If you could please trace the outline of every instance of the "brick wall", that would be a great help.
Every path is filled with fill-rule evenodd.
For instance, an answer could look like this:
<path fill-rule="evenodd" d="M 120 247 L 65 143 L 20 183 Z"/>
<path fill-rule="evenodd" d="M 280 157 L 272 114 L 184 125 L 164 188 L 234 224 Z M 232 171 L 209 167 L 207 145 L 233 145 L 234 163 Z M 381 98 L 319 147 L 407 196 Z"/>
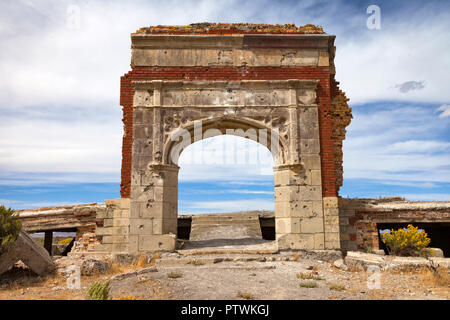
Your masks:
<path fill-rule="evenodd" d="M 88 226 L 86 227 L 78 227 L 77 229 L 75 241 L 74 246 L 70 252 L 85 252 L 94 251 L 95 245 L 100 244 L 102 240 L 96 234 L 96 226 Z"/>
<path fill-rule="evenodd" d="M 140 80 L 184 80 L 188 81 L 205 80 L 213 81 L 218 80 L 232 81 L 247 80 L 277 80 L 300 79 L 315 79 L 320 80 L 317 91 L 319 111 L 319 124 L 321 144 L 322 178 L 322 192 L 324 197 L 330 197 L 337 196 L 335 171 L 334 148 L 332 124 L 330 85 L 330 67 L 216 67 L 135 67 L 121 78 L 121 88 L 120 103 L 123 108 L 124 133 L 122 152 L 121 187 L 121 198 L 130 198 L 132 143 L 133 111 L 133 99 L 134 89 L 131 81 Z"/>

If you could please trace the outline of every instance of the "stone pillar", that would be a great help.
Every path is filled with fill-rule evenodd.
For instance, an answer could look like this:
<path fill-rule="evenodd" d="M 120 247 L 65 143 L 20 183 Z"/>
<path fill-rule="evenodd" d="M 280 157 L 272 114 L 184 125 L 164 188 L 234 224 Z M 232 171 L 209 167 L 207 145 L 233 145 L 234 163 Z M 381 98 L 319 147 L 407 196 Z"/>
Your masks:
<path fill-rule="evenodd" d="M 106 210 L 102 211 L 97 214 L 96 219 L 102 221 L 102 226 L 97 227 L 94 234 L 100 243 L 94 245 L 94 251 L 99 252 L 105 252 L 126 253 L 129 249 L 129 234 L 130 212 L 130 198 L 118 198 L 120 199 L 109 200 L 105 200 Z M 86 241 L 84 238 L 87 235 L 85 230 L 80 230 L 77 233 L 77 241 L 83 250 L 83 251 L 87 250 Z M 79 251 L 74 247 L 73 251 Z"/>
<path fill-rule="evenodd" d="M 340 249 L 340 237 L 339 218 L 339 214 L 338 197 L 323 197 L 324 219 L 325 243 L 325 249 Z"/>
<path fill-rule="evenodd" d="M 175 165 L 149 164 L 147 170 L 138 172 L 134 172 L 131 191 L 131 199 L 129 233 L 129 252 L 135 252 L 166 250 L 174 250 L 177 231 L 177 211 L 178 189 L 178 175 L 179 167 Z"/>
<path fill-rule="evenodd" d="M 280 249 L 324 249 L 324 224 L 322 204 L 322 193 L 320 179 L 313 178 L 313 171 L 305 169 L 301 164 L 295 164 L 293 165 L 282 165 L 274 168 L 275 192 L 275 225 L 278 244 Z"/>

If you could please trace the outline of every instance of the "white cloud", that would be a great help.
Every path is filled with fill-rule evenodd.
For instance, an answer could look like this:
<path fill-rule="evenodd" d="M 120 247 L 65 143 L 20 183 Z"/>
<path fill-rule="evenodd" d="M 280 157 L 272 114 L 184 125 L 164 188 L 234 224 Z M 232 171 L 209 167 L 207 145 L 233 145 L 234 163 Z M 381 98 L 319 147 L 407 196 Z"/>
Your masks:
<path fill-rule="evenodd" d="M 375 106 L 367 110 L 362 107 L 354 111 L 354 118 L 348 129 L 346 139 L 343 144 L 344 158 L 344 179 L 370 179 L 392 181 L 406 181 L 418 183 L 450 182 L 450 144 L 446 135 L 445 126 L 441 126 L 440 120 L 426 107 L 411 107 L 406 104 L 397 104 L 387 108 L 381 108 Z M 424 140 L 417 140 L 420 136 Z"/>
<path fill-rule="evenodd" d="M 437 193 L 426 194 L 420 193 L 422 194 L 404 194 L 398 195 L 408 200 L 415 201 L 450 201 L 450 195 L 448 192 L 447 194 Z"/>
<path fill-rule="evenodd" d="M 273 158 L 269 150 L 260 143 L 241 137 L 226 135 L 220 135 L 193 143 L 182 152 L 179 161 L 180 170 L 179 177 L 179 181 L 206 181 L 223 180 L 232 181 L 267 180 L 267 172 L 273 173 Z"/>
<path fill-rule="evenodd" d="M 440 106 L 437 110 L 438 111 L 442 111 L 439 116 L 441 118 L 443 118 L 450 117 L 450 105 L 444 105 Z"/>
<path fill-rule="evenodd" d="M 219 201 L 202 201 L 184 202 L 180 202 L 180 206 L 183 211 L 179 214 L 194 213 L 216 213 L 233 212 L 240 211 L 263 210 L 274 210 L 274 204 L 273 200 L 255 199 L 253 200 L 241 200 Z"/>
<path fill-rule="evenodd" d="M 391 144 L 386 146 L 386 152 L 392 152 L 393 154 L 404 153 L 417 153 L 440 152 L 446 152 L 450 151 L 450 142 L 439 141 L 417 140 L 408 140 L 406 141 L 402 141 Z"/>
<path fill-rule="evenodd" d="M 336 66 L 336 78 L 341 83 L 340 87 L 347 93 L 351 103 L 363 103 L 368 101 L 385 100 L 395 100 L 433 102 L 439 103 L 450 100 L 450 91 L 446 88 L 450 82 L 450 72 L 436 72 L 436 70 L 450 70 L 450 62 L 446 53 L 450 48 L 450 30 L 447 23 L 435 18 L 435 14 L 428 16 L 424 15 L 421 23 L 417 23 L 413 20 L 396 24 L 385 26 L 379 31 L 368 31 L 365 36 L 352 41 L 336 38 L 337 46 L 335 62 Z M 415 78 L 426 82 L 426 86 L 418 90 L 399 90 L 395 85 L 402 84 L 415 83 Z"/>
<path fill-rule="evenodd" d="M 41 1 L 37 3 L 26 1 L 16 1 L 7 5 L 2 5 L 0 36 L 2 47 L 0 54 L 0 69 L 2 73 L 0 101 L 16 106 L 71 103 L 78 104 L 94 101 L 118 106 L 119 77 L 129 70 L 130 48 L 130 33 L 142 26 L 165 24 L 185 24 L 201 21 L 241 21 L 277 23 L 291 23 L 293 18 L 298 24 L 311 23 L 323 24 L 326 32 L 337 35 L 337 51 L 336 56 L 337 76 L 352 102 L 383 99 L 402 99 L 426 101 L 448 101 L 450 94 L 446 86 L 450 79 L 450 73 L 435 71 L 449 69 L 450 63 L 446 55 L 450 47 L 450 30 L 445 22 L 446 12 L 439 13 L 441 20 L 425 13 L 393 24 L 384 23 L 380 31 L 367 30 L 365 24 L 366 13 L 364 9 L 356 10 L 345 3 L 329 3 L 326 10 L 316 10 L 314 1 L 306 1 L 293 5 L 265 2 L 254 2 L 246 4 L 236 1 L 219 2 L 203 1 L 169 1 L 161 2 L 138 1 L 125 5 L 120 1 L 107 2 L 95 1 L 77 4 L 71 1 Z M 67 27 L 70 16 L 66 9 L 73 4 L 80 6 L 80 28 L 73 30 Z M 394 87 L 399 84 L 414 83 L 419 79 L 426 82 L 426 88 L 402 94 Z M 336 22 L 334 13 L 346 15 L 346 28 L 358 31 L 353 33 Z M 263 5 L 267 10 L 260 10 Z"/>
<path fill-rule="evenodd" d="M 115 173 L 120 172 L 121 150 L 121 129 L 120 118 L 115 121 L 101 122 L 84 121 L 68 123 L 37 119 L 23 120 L 19 119 L 6 122 L 0 126 L 0 165 L 1 171 L 14 172 L 70 172 Z"/>
<path fill-rule="evenodd" d="M 274 191 L 266 191 L 252 190 L 238 189 L 234 190 L 235 189 L 231 190 L 227 190 L 226 193 L 246 194 L 258 194 L 273 195 L 274 193 Z"/>
<path fill-rule="evenodd" d="M 381 183 L 385 185 L 405 186 L 410 187 L 421 188 L 425 188 L 429 189 L 436 188 L 438 185 L 434 183 L 428 182 L 416 182 L 398 181 L 400 182 L 394 181 L 382 181 Z"/>
<path fill-rule="evenodd" d="M 427 6 L 403 13 L 403 19 L 389 22 L 382 5 L 382 29 L 378 31 L 367 30 L 365 8 L 338 1 L 328 3 L 325 10 L 313 0 L 287 4 L 265 1 L 244 3 L 237 1 L 216 2 L 210 1 L 140 1 L 124 4 L 120 1 L 104 2 L 98 1 L 80 2 L 80 28 L 73 30 L 67 27 L 68 6 L 78 3 L 71 1 L 43 1 L 3 1 L 0 7 L 0 74 L 0 105 L 3 116 L 8 111 L 23 112 L 21 117 L 13 115 L 4 120 L 0 129 L 0 162 L 1 182 L 24 184 L 29 172 L 59 172 L 65 174 L 36 178 L 40 181 L 111 181 L 119 177 L 122 135 L 119 95 L 120 77 L 130 69 L 130 33 L 142 26 L 165 24 L 185 24 L 202 21 L 289 23 L 294 22 L 298 25 L 313 23 L 323 25 L 326 32 L 336 35 L 336 59 L 337 79 L 353 103 L 388 99 L 445 103 L 450 100 L 450 73 L 441 71 L 450 69 L 450 61 L 446 54 L 450 48 L 449 12 L 443 10 L 439 12 L 427 12 Z M 448 181 L 448 154 L 432 155 L 426 154 L 441 149 L 448 151 L 448 142 L 430 138 L 419 141 L 418 136 L 425 135 L 437 125 L 434 121 L 424 121 L 414 108 L 398 110 L 393 109 L 366 117 L 355 118 L 352 123 L 353 137 L 344 142 L 345 177 L 396 178 L 403 180 Z M 226 174 L 228 179 L 238 182 L 254 178 L 267 179 L 261 172 L 271 172 L 270 153 L 264 166 L 247 163 L 229 166 L 222 172 L 223 165 L 217 162 L 228 154 L 220 149 L 205 151 L 201 158 L 212 165 L 188 165 L 189 151 L 182 152 L 180 181 L 213 180 Z M 395 85 L 424 81 L 425 88 L 401 93 Z M 411 125 L 399 126 L 398 119 L 411 112 L 416 118 L 415 122 L 409 118 Z M 439 107 L 440 118 L 448 117 L 450 112 L 448 105 Z M 264 147 L 251 146 L 248 150 L 263 154 Z M 345 24 L 334 18 L 338 14 L 345 17 Z M 8 173 L 21 173 L 18 180 Z M 404 172 L 408 171 L 421 171 L 413 175 Z M 33 184 L 36 177 L 28 177 Z"/>

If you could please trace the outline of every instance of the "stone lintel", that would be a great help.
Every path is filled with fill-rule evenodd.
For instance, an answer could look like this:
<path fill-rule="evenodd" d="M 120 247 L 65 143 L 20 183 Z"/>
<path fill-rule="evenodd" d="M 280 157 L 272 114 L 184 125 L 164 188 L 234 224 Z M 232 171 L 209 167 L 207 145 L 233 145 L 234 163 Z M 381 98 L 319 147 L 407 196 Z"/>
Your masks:
<path fill-rule="evenodd" d="M 303 49 L 307 48 L 318 49 L 328 49 L 330 45 L 334 42 L 335 36 L 326 34 L 266 34 L 250 34 L 216 35 L 189 35 L 131 34 L 131 49 L 161 48 L 174 48 L 178 49 L 187 48 L 218 49 L 266 48 L 269 49 L 278 48 Z"/>

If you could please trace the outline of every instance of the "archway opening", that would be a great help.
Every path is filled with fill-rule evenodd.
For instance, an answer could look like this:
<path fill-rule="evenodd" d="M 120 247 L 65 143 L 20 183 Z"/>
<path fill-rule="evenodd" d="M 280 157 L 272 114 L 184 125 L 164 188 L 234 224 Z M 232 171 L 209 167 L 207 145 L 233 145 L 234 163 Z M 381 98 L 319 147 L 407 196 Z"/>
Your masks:
<path fill-rule="evenodd" d="M 183 150 L 179 158 L 178 164 L 180 168 L 178 187 L 178 238 L 185 239 L 241 239 L 253 237 L 268 240 L 275 240 L 274 201 L 274 180 L 273 173 L 274 159 L 272 154 L 267 147 L 255 141 L 243 137 L 226 134 L 203 139 L 188 146 Z M 254 230 L 257 224 L 259 230 Z M 252 224 L 245 222 L 252 220 Z"/>

